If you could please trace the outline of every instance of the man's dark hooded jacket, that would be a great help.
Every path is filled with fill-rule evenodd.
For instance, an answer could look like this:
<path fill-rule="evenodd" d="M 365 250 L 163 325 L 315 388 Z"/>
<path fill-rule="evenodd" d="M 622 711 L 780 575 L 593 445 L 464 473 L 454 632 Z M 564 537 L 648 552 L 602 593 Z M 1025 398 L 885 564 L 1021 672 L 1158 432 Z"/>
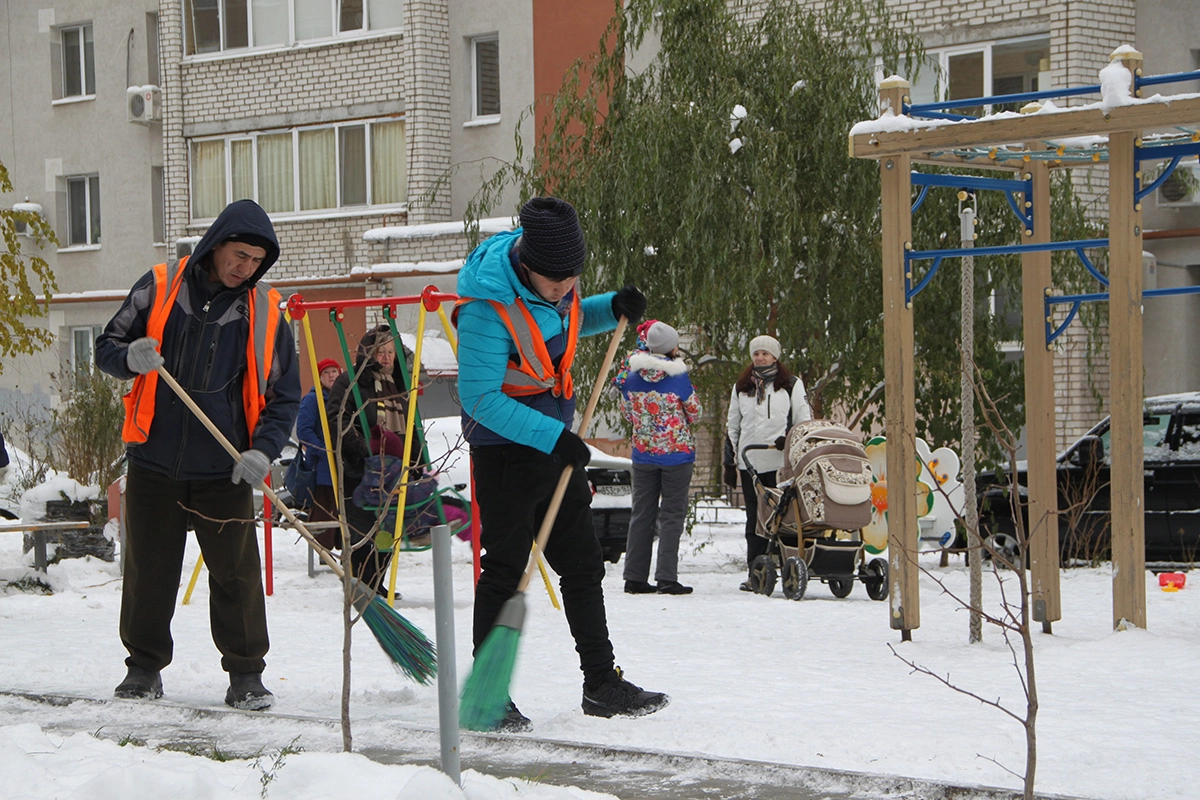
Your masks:
<path fill-rule="evenodd" d="M 265 395 L 266 401 L 251 443 L 242 399 L 248 332 L 248 292 L 278 259 L 280 248 L 268 215 L 256 204 L 248 200 L 231 203 L 206 231 L 186 265 L 184 281 L 166 323 L 160 348 L 165 367 L 240 452 L 252 446 L 275 460 L 290 437 L 300 398 L 299 375 L 291 329 L 285 321 L 279 321 Z M 155 395 L 154 419 L 146 442 L 128 445 L 129 459 L 141 466 L 177 480 L 209 479 L 232 474 L 233 459 L 164 381 L 159 381 Z M 101 370 L 118 378 L 131 379 L 137 375 L 125 364 L 128 344 L 146 335 L 147 322 L 156 287 L 152 270 L 137 281 L 121 307 L 97 340 L 96 361 Z M 246 282 L 232 289 L 208 279 L 213 250 L 228 238 L 250 233 L 270 243 L 261 266 Z"/>

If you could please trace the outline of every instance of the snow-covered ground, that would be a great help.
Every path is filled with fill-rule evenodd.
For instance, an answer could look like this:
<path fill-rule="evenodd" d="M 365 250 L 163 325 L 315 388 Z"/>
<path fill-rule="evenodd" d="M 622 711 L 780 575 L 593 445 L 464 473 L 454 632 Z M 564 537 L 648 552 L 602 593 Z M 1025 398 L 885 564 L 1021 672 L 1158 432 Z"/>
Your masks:
<path fill-rule="evenodd" d="M 997 629 L 985 628 L 983 645 L 967 645 L 968 614 L 928 576 L 921 584 L 921 625 L 906 644 L 888 625 L 888 603 L 870 601 L 860 585 L 843 601 L 815 582 L 799 603 L 740 592 L 744 546 L 739 513 L 728 509 L 696 526 L 681 547 L 680 577 L 697 590 L 690 596 L 625 595 L 620 565 L 609 565 L 605 589 L 618 662 L 633 682 L 672 695 L 670 707 L 647 718 L 602 720 L 581 714 L 580 675 L 564 616 L 552 608 L 539 581 L 533 586 L 511 696 L 535 724 L 531 737 L 671 753 L 696 754 L 935 780 L 961 785 L 1019 788 L 1026 744 L 1020 723 L 907 667 L 892 651 L 1020 714 L 1025 703 L 1013 657 Z M 421 753 L 406 765 L 381 764 L 341 750 L 338 726 L 305 724 L 295 717 L 336 720 L 340 714 L 342 632 L 339 584 L 327 568 L 308 578 L 304 545 L 288 530 L 274 535 L 274 593 L 267 599 L 272 645 L 264 680 L 279 702 L 264 715 L 218 714 L 188 719 L 208 743 L 196 752 L 254 757 L 225 760 L 164 750 L 163 717 L 180 714 L 173 704 L 220 708 L 227 680 L 209 634 L 205 580 L 175 613 L 176 661 L 163 672 L 166 697 L 152 707 L 123 702 L 55 707 L 0 694 L 0 774 L 5 798 L 123 800 L 133 796 L 195 798 L 285 797 L 294 800 L 365 796 L 413 800 L 596 797 L 588 791 L 483 775 L 464 746 L 462 790 L 427 764 L 438 762 L 436 685 L 418 686 L 394 671 L 364 625 L 354 629 L 351 705 L 356 751 L 402 746 Z M 1192 751 L 1200 735 L 1195 683 L 1200 656 L 1200 584 L 1167 594 L 1147 575 L 1149 630 L 1111 631 L 1111 574 L 1107 568 L 1063 572 L 1063 617 L 1051 636 L 1036 634 L 1039 788 L 1042 792 L 1107 800 L 1183 800 L 1200 796 L 1200 769 Z M 88 559 L 50 566 L 51 595 L 12 591 L 0 593 L 0 691 L 108 697 L 125 672 L 117 627 L 121 582 L 117 565 Z M 397 609 L 433 637 L 434 615 L 430 552 L 400 555 Z M 458 681 L 470 670 L 471 557 L 468 543 L 452 541 Z M 33 554 L 23 554 L 17 534 L 0 534 L 0 581 L 13 581 L 30 571 Z M 968 574 L 960 559 L 946 569 L 930 554 L 921 561 L 954 592 L 966 597 Z M 985 602 L 995 611 L 999 595 L 995 578 L 985 572 Z M 197 554 L 194 543 L 188 551 L 181 597 Z M 693 781 L 696 775 L 667 775 L 664 780 Z"/>

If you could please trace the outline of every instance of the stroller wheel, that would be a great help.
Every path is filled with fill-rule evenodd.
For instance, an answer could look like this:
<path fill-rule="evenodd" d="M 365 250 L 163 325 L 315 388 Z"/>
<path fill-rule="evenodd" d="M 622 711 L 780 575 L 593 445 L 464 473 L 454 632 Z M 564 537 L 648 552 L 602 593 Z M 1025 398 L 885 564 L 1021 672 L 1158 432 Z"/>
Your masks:
<path fill-rule="evenodd" d="M 889 590 L 888 565 L 884 558 L 874 558 L 864 568 L 865 575 L 862 579 L 871 600 L 881 601 L 887 598 Z"/>
<path fill-rule="evenodd" d="M 755 592 L 769 596 L 773 593 L 777 580 L 777 573 L 774 560 L 770 555 L 760 555 L 753 560 L 750 571 L 750 581 L 751 587 Z"/>
<path fill-rule="evenodd" d="M 854 582 L 853 578 L 838 579 L 834 578 L 829 578 L 828 583 L 831 593 L 838 598 L 844 598 L 849 596 L 853 588 Z"/>
<path fill-rule="evenodd" d="M 808 582 L 808 571 L 807 564 L 802 560 L 796 557 L 786 559 L 782 567 L 782 589 L 785 597 L 790 600 L 798 601 L 804 596 Z"/>

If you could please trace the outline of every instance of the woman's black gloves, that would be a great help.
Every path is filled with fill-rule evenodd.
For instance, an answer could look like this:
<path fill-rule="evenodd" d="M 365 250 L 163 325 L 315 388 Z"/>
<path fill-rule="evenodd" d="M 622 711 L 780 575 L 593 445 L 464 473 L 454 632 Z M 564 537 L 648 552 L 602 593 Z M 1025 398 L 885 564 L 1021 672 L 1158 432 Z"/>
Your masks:
<path fill-rule="evenodd" d="M 736 488 L 738 481 L 738 471 L 735 465 L 726 465 L 724 468 L 723 481 L 725 485 L 731 488 Z"/>
<path fill-rule="evenodd" d="M 628 284 L 616 292 L 612 302 L 613 315 L 619 319 L 624 316 L 630 324 L 636 324 L 643 318 L 647 305 L 647 300 L 644 294 L 633 284 Z"/>
<path fill-rule="evenodd" d="M 551 454 L 563 466 L 570 466 L 577 469 L 585 467 L 590 462 L 590 452 L 585 442 L 578 436 L 568 429 L 564 429 L 556 442 Z"/>

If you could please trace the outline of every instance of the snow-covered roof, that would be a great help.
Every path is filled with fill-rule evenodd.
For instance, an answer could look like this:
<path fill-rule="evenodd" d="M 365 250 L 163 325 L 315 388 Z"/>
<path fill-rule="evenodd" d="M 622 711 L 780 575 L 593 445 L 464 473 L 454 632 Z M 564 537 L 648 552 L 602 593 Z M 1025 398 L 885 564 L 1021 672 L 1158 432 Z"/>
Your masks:
<path fill-rule="evenodd" d="M 466 229 L 466 223 L 460 219 L 459 221 L 400 226 L 392 226 L 369 229 L 362 235 L 365 241 L 377 241 L 427 238 L 464 233 Z M 518 226 L 517 220 L 511 217 L 479 219 L 479 230 L 484 233 L 492 234 L 513 229 Z"/>

